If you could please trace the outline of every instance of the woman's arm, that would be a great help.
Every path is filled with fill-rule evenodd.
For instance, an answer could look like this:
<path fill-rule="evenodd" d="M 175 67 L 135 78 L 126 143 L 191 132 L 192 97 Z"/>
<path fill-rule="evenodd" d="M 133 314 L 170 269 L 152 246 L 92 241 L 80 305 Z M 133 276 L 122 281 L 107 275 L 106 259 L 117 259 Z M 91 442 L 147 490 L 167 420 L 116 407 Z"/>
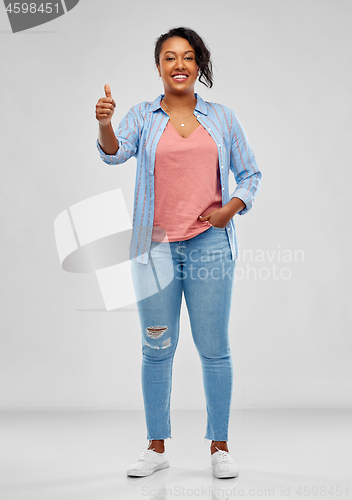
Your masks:
<path fill-rule="evenodd" d="M 111 124 L 111 120 L 115 110 L 116 104 L 112 97 L 110 88 L 108 84 L 104 85 L 105 96 L 99 99 L 96 105 L 96 119 L 98 120 L 99 124 L 98 140 L 101 147 L 104 153 L 110 155 L 115 155 L 119 147 L 119 144 L 114 132 Z"/>
<path fill-rule="evenodd" d="M 252 208 L 254 200 L 260 189 L 262 174 L 258 167 L 254 153 L 251 147 L 245 131 L 239 120 L 232 110 L 233 119 L 232 122 L 232 143 L 230 161 L 230 168 L 234 175 L 237 185 L 235 190 L 230 196 L 230 203 L 235 198 L 242 200 L 245 206 L 237 212 L 240 215 L 244 215 Z"/>
<path fill-rule="evenodd" d="M 105 154 L 111 155 L 115 155 L 119 148 L 119 143 L 112 127 L 111 122 L 107 125 L 103 125 L 99 122 L 98 140 L 101 147 Z"/>
<path fill-rule="evenodd" d="M 122 119 L 116 131 L 114 131 L 111 123 L 111 119 L 115 109 L 116 105 L 115 101 L 111 97 L 110 87 L 105 84 L 105 89 L 106 97 L 100 98 L 96 106 L 96 117 L 99 122 L 98 138 L 96 141 L 96 145 L 102 160 L 109 165 L 125 163 L 130 158 L 137 155 L 144 118 L 143 114 L 148 103 L 144 102 L 131 108 L 128 112 Z"/>
<path fill-rule="evenodd" d="M 240 199 L 236 197 L 233 197 L 223 208 L 227 207 L 226 208 L 228 211 L 229 217 L 230 219 L 235 216 L 238 212 L 242 211 L 246 206 L 244 202 Z"/>
<path fill-rule="evenodd" d="M 220 208 L 212 211 L 204 217 L 200 216 L 199 215 L 199 219 L 203 222 L 207 221 L 213 225 L 217 227 L 225 227 L 234 216 L 235 215 L 246 207 L 245 203 L 241 199 L 234 197 L 226 204 Z"/>
<path fill-rule="evenodd" d="M 225 227 L 236 214 L 242 215 L 248 212 L 252 208 L 253 202 L 260 188 L 260 182 L 262 175 L 258 167 L 253 151 L 250 146 L 247 136 L 235 113 L 231 109 L 232 117 L 231 144 L 230 157 L 230 168 L 234 175 L 237 185 L 235 190 L 230 196 L 230 201 L 220 208 L 214 210 L 205 216 L 198 217 L 202 221 L 206 221 L 218 227 Z"/>

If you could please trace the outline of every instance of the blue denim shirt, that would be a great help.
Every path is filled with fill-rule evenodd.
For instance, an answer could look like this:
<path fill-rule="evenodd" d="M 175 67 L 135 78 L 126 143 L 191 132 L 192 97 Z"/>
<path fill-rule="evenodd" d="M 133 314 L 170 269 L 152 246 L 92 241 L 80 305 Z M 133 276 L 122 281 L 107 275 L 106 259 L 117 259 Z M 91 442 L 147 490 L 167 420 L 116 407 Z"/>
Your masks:
<path fill-rule="evenodd" d="M 143 264 L 147 264 L 152 234 L 154 214 L 154 176 L 155 154 L 158 143 L 167 124 L 169 117 L 161 107 L 160 101 L 165 95 L 161 94 L 152 102 L 143 102 L 131 108 L 121 121 L 115 133 L 119 143 L 119 148 L 115 155 L 105 154 L 97 140 L 97 147 L 103 161 L 108 165 L 122 164 L 133 156 L 137 158 L 137 164 L 134 200 L 133 225 L 132 236 L 130 246 L 130 259 Z M 245 208 L 238 213 L 242 215 L 249 211 L 260 188 L 260 182 L 262 175 L 258 168 L 254 154 L 244 130 L 235 113 L 225 106 L 205 101 L 195 92 L 197 103 L 194 110 L 194 114 L 199 122 L 208 132 L 214 140 L 218 149 L 219 167 L 222 195 L 222 205 L 227 204 L 233 196 L 239 198 L 246 204 Z M 232 218 L 226 227 L 233 261 L 238 257 L 238 248 L 234 222 Z M 228 181 L 230 170 L 233 174 L 237 184 L 235 191 L 230 195 Z"/>

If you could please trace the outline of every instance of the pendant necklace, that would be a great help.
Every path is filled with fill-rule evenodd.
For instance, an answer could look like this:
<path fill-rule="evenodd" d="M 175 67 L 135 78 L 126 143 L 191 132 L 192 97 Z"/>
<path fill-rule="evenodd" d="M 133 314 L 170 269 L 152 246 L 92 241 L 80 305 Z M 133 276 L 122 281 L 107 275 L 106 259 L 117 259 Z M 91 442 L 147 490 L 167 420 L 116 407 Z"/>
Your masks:
<path fill-rule="evenodd" d="M 179 117 L 173 114 L 171 110 L 162 100 L 161 102 L 169 111 L 174 117 L 180 120 L 184 120 L 187 119 L 193 115 L 194 107 L 191 114 L 185 117 Z M 181 122 L 181 127 L 184 127 L 185 125 L 185 124 Z M 176 111 L 178 110 L 173 110 Z"/>

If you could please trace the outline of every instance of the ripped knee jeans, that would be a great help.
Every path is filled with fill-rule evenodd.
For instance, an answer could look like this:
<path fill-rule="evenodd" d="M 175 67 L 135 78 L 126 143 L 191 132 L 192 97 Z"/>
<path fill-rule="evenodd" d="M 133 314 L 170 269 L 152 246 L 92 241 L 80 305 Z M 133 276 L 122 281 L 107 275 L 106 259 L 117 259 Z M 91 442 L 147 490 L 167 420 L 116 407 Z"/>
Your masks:
<path fill-rule="evenodd" d="M 220 441 L 228 441 L 228 428 L 233 385 L 233 371 L 228 332 L 231 301 L 236 261 L 231 259 L 231 250 L 225 228 L 212 227 L 188 240 L 162 243 L 152 241 L 147 265 L 131 261 L 132 276 L 141 328 L 142 365 L 141 369 L 143 397 L 147 429 L 147 440 L 154 440 L 171 438 L 170 404 L 171 394 L 173 361 L 179 337 L 180 314 L 183 293 L 190 320 L 192 336 L 201 361 L 207 416 L 205 439 Z M 199 366 L 184 366 L 184 382 L 186 387 L 187 380 Z"/>

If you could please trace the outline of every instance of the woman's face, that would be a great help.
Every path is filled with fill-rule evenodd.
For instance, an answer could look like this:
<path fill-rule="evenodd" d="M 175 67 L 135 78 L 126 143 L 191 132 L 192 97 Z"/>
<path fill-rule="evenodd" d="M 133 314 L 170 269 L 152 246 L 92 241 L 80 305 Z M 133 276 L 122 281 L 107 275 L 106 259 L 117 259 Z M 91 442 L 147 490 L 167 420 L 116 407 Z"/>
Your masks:
<path fill-rule="evenodd" d="M 199 69 L 195 61 L 195 51 L 186 39 L 179 37 L 173 37 L 166 40 L 162 45 L 159 58 L 158 70 L 163 82 L 165 90 L 170 92 L 183 94 L 189 92 L 194 92 L 194 87 L 198 74 Z"/>

